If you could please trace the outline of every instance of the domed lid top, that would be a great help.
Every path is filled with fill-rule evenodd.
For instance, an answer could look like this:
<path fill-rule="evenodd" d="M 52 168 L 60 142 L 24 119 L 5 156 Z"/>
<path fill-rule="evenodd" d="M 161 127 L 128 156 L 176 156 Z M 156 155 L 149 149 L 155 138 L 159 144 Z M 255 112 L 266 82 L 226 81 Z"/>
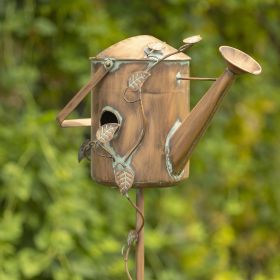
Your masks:
<path fill-rule="evenodd" d="M 176 49 L 156 38 L 152 36 L 148 35 L 141 35 L 137 36 L 131 37 L 117 43 L 113 45 L 101 52 L 95 57 L 89 59 L 103 59 L 107 57 L 111 57 L 116 59 L 125 60 L 143 60 L 159 58 L 176 51 Z M 190 60 L 190 57 L 183 53 L 179 53 L 166 58 L 166 60 Z"/>

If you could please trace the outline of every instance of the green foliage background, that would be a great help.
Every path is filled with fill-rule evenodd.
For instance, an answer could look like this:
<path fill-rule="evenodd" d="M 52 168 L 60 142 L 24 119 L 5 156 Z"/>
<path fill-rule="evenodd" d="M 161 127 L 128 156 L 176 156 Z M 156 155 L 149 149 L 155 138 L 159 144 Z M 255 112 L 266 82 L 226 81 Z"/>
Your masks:
<path fill-rule="evenodd" d="M 280 280 L 280 202 L 279 104 L 280 0 L 187 0 L 114 0 L 109 1 L 95 0 L 0 0 L 0 229 L 0 280 L 35 279 L 77 280 L 84 279 L 126 279 L 121 251 L 128 232 L 134 225 L 135 214 L 117 191 L 96 185 L 89 177 L 89 164 L 77 164 L 77 149 L 90 130 L 78 128 L 61 130 L 56 124 L 55 115 L 88 78 L 90 66 L 87 58 L 116 42 L 130 36 L 149 33 L 176 47 L 180 46 L 181 38 L 200 33 L 204 40 L 188 52 L 192 58 L 192 74 L 199 76 L 218 76 L 224 68 L 224 63 L 217 50 L 219 45 L 231 45 L 252 54 L 262 64 L 263 72 L 259 77 L 245 76 L 237 80 L 192 158 L 190 179 L 177 188 L 146 190 L 146 279 L 177 280 L 183 279 L 210 280 Z M 194 105 L 210 85 L 207 83 L 193 82 L 191 88 L 191 100 Z M 84 116 L 89 113 L 89 104 L 80 108 L 80 113 Z M 129 267 L 135 267 L 132 259 Z"/>

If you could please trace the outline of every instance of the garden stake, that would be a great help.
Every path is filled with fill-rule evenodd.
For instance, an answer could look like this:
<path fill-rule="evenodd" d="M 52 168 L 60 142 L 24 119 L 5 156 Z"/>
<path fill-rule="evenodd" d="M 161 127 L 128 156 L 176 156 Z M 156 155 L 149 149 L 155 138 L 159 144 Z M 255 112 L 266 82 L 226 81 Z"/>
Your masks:
<path fill-rule="evenodd" d="M 138 235 L 138 239 L 136 245 L 136 280 L 144 280 L 144 226 L 143 226 Z M 144 191 L 141 187 L 140 189 L 137 189 L 136 200 L 136 204 L 144 217 Z M 136 213 L 136 226 L 137 232 L 141 226 L 142 220 L 142 219 L 141 215 L 137 212 Z"/>

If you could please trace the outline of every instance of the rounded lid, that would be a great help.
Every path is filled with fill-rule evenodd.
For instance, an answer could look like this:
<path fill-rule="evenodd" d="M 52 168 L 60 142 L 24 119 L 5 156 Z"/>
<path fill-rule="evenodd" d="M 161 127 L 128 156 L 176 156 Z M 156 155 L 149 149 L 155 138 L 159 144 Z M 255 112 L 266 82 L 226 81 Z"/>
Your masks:
<path fill-rule="evenodd" d="M 138 36 L 130 37 L 115 44 L 106 49 L 99 53 L 96 57 L 91 59 L 103 59 L 107 57 L 111 57 L 117 59 L 124 60 L 128 59 L 129 60 L 143 60 L 159 58 L 176 51 L 176 49 L 162 41 L 152 36 L 148 35 L 140 35 Z M 166 58 L 166 60 L 190 60 L 190 57 L 183 53 L 179 53 Z"/>

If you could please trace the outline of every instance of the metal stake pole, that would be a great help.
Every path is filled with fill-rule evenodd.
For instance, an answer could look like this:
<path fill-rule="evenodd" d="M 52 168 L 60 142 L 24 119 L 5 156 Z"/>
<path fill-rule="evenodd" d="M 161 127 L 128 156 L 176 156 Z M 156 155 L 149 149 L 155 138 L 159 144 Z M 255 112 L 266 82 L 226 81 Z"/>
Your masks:
<path fill-rule="evenodd" d="M 144 280 L 144 227 L 143 227 L 138 236 L 138 241 L 136 245 L 136 280 Z M 144 192 L 143 188 L 139 188 L 138 190 L 137 188 L 136 199 L 136 204 L 137 206 L 144 216 Z M 137 230 L 141 227 L 142 221 L 141 217 L 139 213 L 137 213 L 136 216 L 136 228 Z"/>

